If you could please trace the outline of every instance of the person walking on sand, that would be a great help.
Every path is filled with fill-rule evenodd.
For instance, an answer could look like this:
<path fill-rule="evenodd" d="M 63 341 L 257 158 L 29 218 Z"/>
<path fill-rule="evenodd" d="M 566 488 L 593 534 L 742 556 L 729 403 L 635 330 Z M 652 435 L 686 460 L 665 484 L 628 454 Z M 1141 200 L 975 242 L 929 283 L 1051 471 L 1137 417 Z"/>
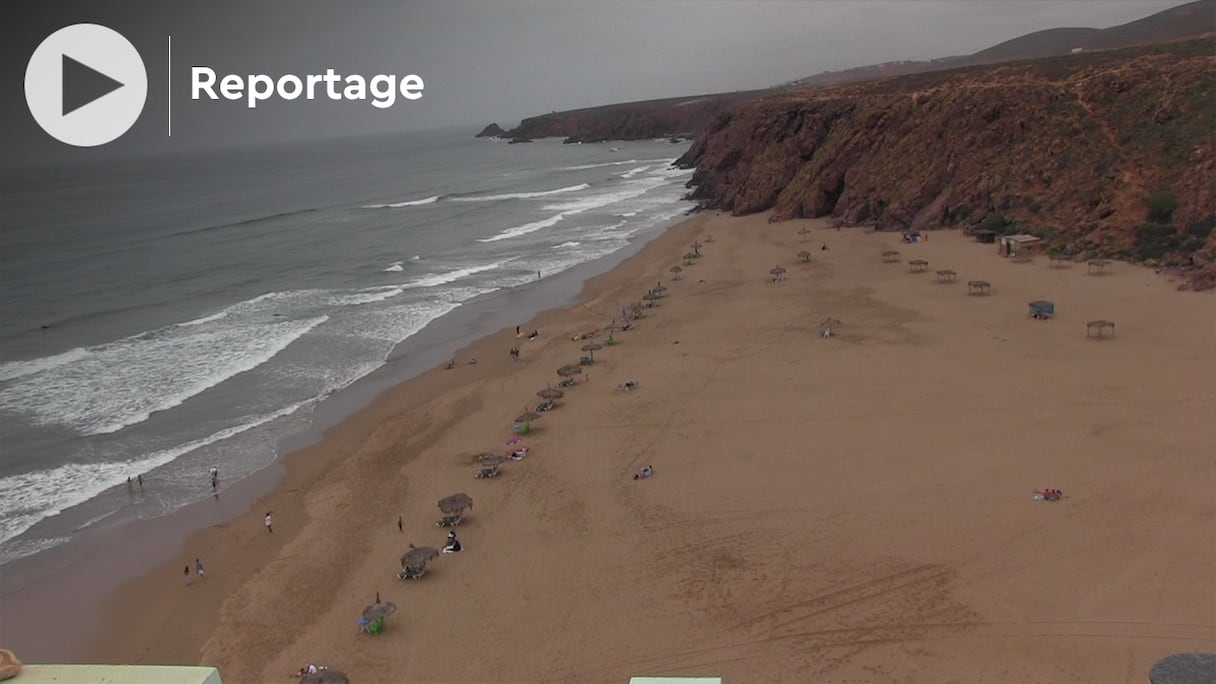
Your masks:
<path fill-rule="evenodd" d="M 201 579 L 204 577 L 205 573 L 204 567 L 199 558 L 196 558 L 195 572 L 199 579 Z"/>
<path fill-rule="evenodd" d="M 399 516 L 397 523 L 399 531 L 399 532 L 403 532 L 403 517 Z"/>
<path fill-rule="evenodd" d="M 186 585 L 192 584 L 192 579 L 188 563 L 184 568 L 184 576 Z"/>
<path fill-rule="evenodd" d="M 271 512 L 267 511 L 264 518 L 264 523 L 268 533 L 273 533 L 272 521 Z"/>

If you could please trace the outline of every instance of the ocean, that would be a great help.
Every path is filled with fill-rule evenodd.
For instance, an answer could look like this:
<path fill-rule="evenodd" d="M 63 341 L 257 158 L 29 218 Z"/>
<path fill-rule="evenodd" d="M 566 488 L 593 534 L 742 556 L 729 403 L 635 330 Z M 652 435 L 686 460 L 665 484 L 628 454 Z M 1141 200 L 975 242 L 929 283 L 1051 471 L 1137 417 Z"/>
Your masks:
<path fill-rule="evenodd" d="M 462 129 L 27 169 L 0 169 L 0 291 L 4 307 L 0 322 L 0 564 L 63 544 L 82 532 L 167 513 L 211 495 L 208 469 L 219 468 L 222 488 L 275 462 L 283 440 L 309 430 L 317 404 L 384 365 L 396 345 L 478 297 L 552 277 L 574 266 L 606 256 L 676 220 L 692 206 L 681 198 L 691 172 L 670 167 L 686 146 L 660 141 L 565 146 L 552 139 L 517 145 L 474 137 Z M 145 491 L 127 483 L 142 474 Z"/>

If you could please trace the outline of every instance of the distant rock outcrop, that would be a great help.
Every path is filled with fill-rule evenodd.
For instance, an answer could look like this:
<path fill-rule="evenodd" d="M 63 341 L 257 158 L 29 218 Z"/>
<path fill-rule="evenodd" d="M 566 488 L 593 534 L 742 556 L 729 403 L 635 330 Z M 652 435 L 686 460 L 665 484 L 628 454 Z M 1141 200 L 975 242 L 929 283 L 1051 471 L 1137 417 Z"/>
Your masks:
<path fill-rule="evenodd" d="M 487 137 L 505 137 L 507 132 L 496 123 L 491 123 L 474 137 L 480 138 Z"/>
<path fill-rule="evenodd" d="M 505 135 L 529 138 L 562 137 L 565 143 L 596 143 L 611 140 L 630 140 L 663 139 L 673 137 L 690 138 L 721 113 L 742 102 L 753 100 L 776 91 L 767 90 L 636 102 L 550 113 L 525 119 Z"/>
<path fill-rule="evenodd" d="M 709 207 L 744 214 L 773 209 L 773 220 L 831 216 L 848 225 L 869 224 L 893 230 L 955 225 L 1039 234 L 1055 249 L 1079 256 L 1107 256 L 1188 269 L 1195 287 L 1210 285 L 1216 276 L 1216 87 L 1216 40 L 1208 39 L 910 76 L 884 81 L 781 94 L 724 112 L 698 134 L 695 144 L 676 164 L 696 168 L 691 197 Z"/>

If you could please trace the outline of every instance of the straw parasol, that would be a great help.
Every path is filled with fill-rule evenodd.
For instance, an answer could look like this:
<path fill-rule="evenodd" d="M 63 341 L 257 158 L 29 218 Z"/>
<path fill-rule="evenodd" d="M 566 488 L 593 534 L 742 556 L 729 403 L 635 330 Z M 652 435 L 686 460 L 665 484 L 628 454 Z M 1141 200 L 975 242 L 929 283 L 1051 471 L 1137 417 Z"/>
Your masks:
<path fill-rule="evenodd" d="M 300 684 L 350 684 L 350 680 L 346 674 L 340 671 L 328 669 L 322 669 L 317 672 L 303 675 L 299 680 Z"/>
<path fill-rule="evenodd" d="M 541 418 L 540 414 L 530 411 L 528 411 L 517 417 L 514 422 L 519 423 L 530 423 Z"/>
<path fill-rule="evenodd" d="M 401 564 L 403 568 L 419 568 L 438 556 L 439 552 L 435 548 L 427 546 L 419 547 L 414 547 L 412 544 L 410 550 L 405 553 L 401 558 Z"/>
<path fill-rule="evenodd" d="M 804 250 L 797 253 L 797 258 L 804 262 L 809 262 L 811 258 L 810 252 Z"/>
<path fill-rule="evenodd" d="M 683 257 L 685 266 L 691 265 L 692 261 L 699 257 L 701 255 L 691 252 L 687 252 Z"/>
<path fill-rule="evenodd" d="M 681 278 L 680 273 L 683 271 L 682 267 L 677 265 L 670 268 L 669 271 L 674 274 L 674 279 L 678 280 Z"/>
<path fill-rule="evenodd" d="M 568 378 L 577 375 L 582 374 L 582 368 L 574 365 L 566 365 L 561 367 L 556 371 L 559 376 Z"/>
<path fill-rule="evenodd" d="M 694 241 L 690 247 L 697 256 L 701 256 L 699 251 L 702 246 L 700 242 Z"/>
<path fill-rule="evenodd" d="M 805 236 L 810 235 L 811 231 L 808 227 L 804 226 L 798 230 L 798 234 L 802 237 L 802 241 L 806 241 L 807 237 Z"/>
<path fill-rule="evenodd" d="M 391 602 L 380 602 L 366 606 L 361 617 L 370 622 L 379 619 L 383 619 L 393 614 L 397 611 L 397 607 L 395 603 Z"/>
<path fill-rule="evenodd" d="M 455 515 L 466 509 L 471 509 L 473 506 L 473 501 L 470 496 L 463 492 L 448 496 L 438 501 L 438 507 L 444 515 Z"/>
<path fill-rule="evenodd" d="M 900 256 L 900 252 L 893 250 L 887 250 L 882 253 L 882 257 L 884 262 L 892 263 L 899 261 Z"/>
<path fill-rule="evenodd" d="M 646 301 L 652 302 L 657 300 L 661 298 L 660 296 L 652 292 L 649 292 L 641 298 Z"/>
<path fill-rule="evenodd" d="M 592 342 L 582 346 L 581 350 L 585 351 L 590 353 L 593 359 L 594 352 L 602 349 L 601 345 L 597 343 Z"/>
<path fill-rule="evenodd" d="M 561 390 L 550 388 L 546 388 L 537 392 L 537 396 L 546 400 L 554 400 L 562 398 L 564 394 Z"/>
<path fill-rule="evenodd" d="M 491 467 L 500 465 L 507 460 L 506 456 L 499 454 L 485 454 L 479 459 L 483 465 Z"/>

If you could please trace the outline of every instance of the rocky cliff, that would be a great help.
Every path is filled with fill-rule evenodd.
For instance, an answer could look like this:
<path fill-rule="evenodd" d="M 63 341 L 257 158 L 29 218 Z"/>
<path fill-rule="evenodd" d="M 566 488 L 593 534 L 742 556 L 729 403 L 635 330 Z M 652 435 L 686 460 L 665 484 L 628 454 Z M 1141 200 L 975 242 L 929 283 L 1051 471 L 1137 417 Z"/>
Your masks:
<path fill-rule="evenodd" d="M 889 229 L 981 225 L 1003 232 L 1024 231 L 1044 236 L 1052 248 L 1078 255 L 1105 255 L 1192 269 L 1197 287 L 1216 283 L 1216 144 L 1216 40 L 1202 40 L 904 77 L 893 80 L 779 94 L 720 113 L 702 132 L 679 164 L 697 169 L 689 185 L 703 205 L 742 214 L 772 209 L 774 220 L 831 216 L 847 224 L 871 223 Z"/>
<path fill-rule="evenodd" d="M 743 92 L 636 102 L 556 112 L 524 119 L 519 126 L 504 135 L 516 138 L 530 138 L 563 137 L 567 143 L 649 139 L 676 136 L 690 137 L 720 114 L 738 103 L 756 99 L 774 91 L 747 91 Z"/>
<path fill-rule="evenodd" d="M 478 138 L 485 137 L 502 137 L 506 136 L 506 131 L 500 127 L 497 123 L 491 123 L 474 136 Z"/>

